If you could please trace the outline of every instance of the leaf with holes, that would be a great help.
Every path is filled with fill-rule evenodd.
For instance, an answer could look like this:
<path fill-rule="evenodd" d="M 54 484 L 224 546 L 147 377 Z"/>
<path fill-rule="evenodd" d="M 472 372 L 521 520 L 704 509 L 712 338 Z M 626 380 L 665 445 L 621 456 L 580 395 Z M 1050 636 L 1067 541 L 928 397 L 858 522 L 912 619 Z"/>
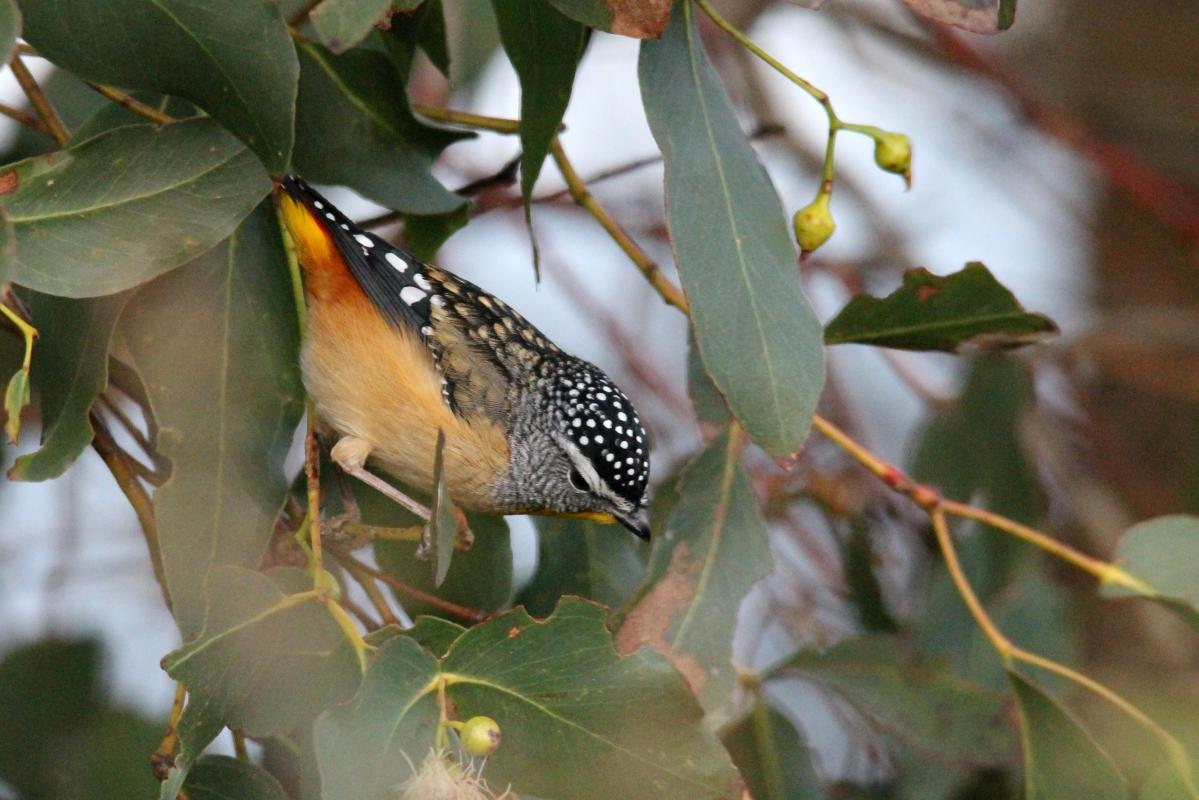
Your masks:
<path fill-rule="evenodd" d="M 108 382 L 108 349 L 113 330 L 131 294 L 126 293 L 84 300 L 70 299 L 35 293 L 30 302 L 33 323 L 38 328 L 37 367 L 32 376 L 41 398 L 42 440 L 39 450 L 18 457 L 8 473 L 11 480 L 40 481 L 60 476 L 90 444 L 94 435 L 88 411 Z"/>
<path fill-rule="evenodd" d="M 1010 28 L 1015 20 L 1017 0 L 902 0 L 905 4 L 915 12 L 932 20 L 961 28 L 974 33 L 993 34 Z"/>
<path fill-rule="evenodd" d="M 741 128 L 727 96 L 703 48 L 693 17 L 696 12 L 692 3 L 679 3 L 661 41 L 642 43 L 639 69 L 643 102 L 649 123 L 665 159 L 668 222 L 678 267 L 691 307 L 694 333 L 703 365 L 740 423 L 756 442 L 776 456 L 790 456 L 802 447 L 824 379 L 821 327 L 801 287 L 796 257 L 781 202 Z"/>
<path fill-rule="evenodd" d="M 389 799 L 433 745 L 438 717 L 437 686 L 444 681 L 446 699 L 461 720 L 484 713 L 500 723 L 506 743 L 487 761 L 486 780 L 494 787 L 510 786 L 515 793 L 586 800 L 646 796 L 647 791 L 658 800 L 736 798 L 738 778 L 727 756 L 703 724 L 702 713 L 678 675 L 657 654 L 644 650 L 624 659 L 616 656 L 601 607 L 578 600 L 565 600 L 547 620 L 537 622 L 520 609 L 466 631 L 451 646 L 441 662 L 406 635 L 383 644 L 352 703 L 322 714 L 315 727 L 316 750 L 326 800 L 378 800 Z"/>
<path fill-rule="evenodd" d="M 1192 625 L 1199 628 L 1199 517 L 1184 515 L 1168 515 L 1139 523 L 1128 530 L 1121 539 L 1116 552 L 1115 563 L 1143 583 L 1151 597 L 1179 612 Z M 1142 596 L 1112 582 L 1104 582 L 1103 593 L 1109 596 Z"/>
<path fill-rule="evenodd" d="M 1129 795 L 1125 781 L 1111 758 L 1079 723 L 1052 698 L 1030 681 L 1010 670 L 1008 676 L 1015 695 L 1023 741 L 1025 776 L 1025 797 L 1029 800 L 1062 800 L 1066 798 L 1086 798 L 1090 800 L 1125 800 Z"/>
<path fill-rule="evenodd" d="M 964 346 L 972 345 L 986 349 L 1012 348 L 1036 342 L 1058 330 L 1053 321 L 1042 315 L 1025 311 L 1009 290 L 997 281 L 981 262 L 970 262 L 962 271 L 941 277 L 920 269 L 905 271 L 902 286 L 884 299 L 858 295 L 825 327 L 825 344 L 857 343 L 907 350 L 956 352 Z"/>
<path fill-rule="evenodd" d="M 224 244 L 186 266 L 138 290 L 127 307 L 120 326 L 161 428 L 158 450 L 173 463 L 172 476 L 153 496 L 166 583 L 174 613 L 185 638 L 198 632 L 205 611 L 204 582 L 209 568 L 217 563 L 257 567 L 270 539 L 275 517 L 284 500 L 283 462 L 301 413 L 303 395 L 297 367 L 298 340 L 294 303 L 279 229 L 269 205 L 264 203 Z"/>
<path fill-rule="evenodd" d="M 664 654 L 686 678 L 708 713 L 719 716 L 729 711 L 736 678 L 731 658 L 731 642 L 740 603 L 753 584 L 770 574 L 773 568 L 766 527 L 747 477 L 739 462 L 745 437 L 728 431 L 706 447 L 684 473 L 678 503 L 662 536 L 655 540 L 640 598 L 625 617 L 617 635 L 617 648 L 627 654 L 646 644 Z"/>
<path fill-rule="evenodd" d="M 644 39 L 655 39 L 661 36 L 669 18 L 672 5 L 671 0 L 549 0 L 550 4 L 566 15 L 592 28 L 630 37 Z"/>
<path fill-rule="evenodd" d="M 85 80 L 183 97 L 193 102 L 243 141 L 272 173 L 285 172 L 292 152 L 298 67 L 290 35 L 276 4 L 268 0 L 207 0 L 201 4 L 187 0 L 94 0 L 64 3 L 53 0 L 21 0 L 25 38 L 43 55 Z"/>
<path fill-rule="evenodd" d="M 11 223 L 14 258 L 10 279 L 44 293 L 72 297 L 95 296 L 123 291 L 194 259 L 230 235 L 270 190 L 269 179 L 251 152 L 211 119 L 195 118 L 164 126 L 134 125 L 115 129 L 59 152 L 18 162 L 0 176 L 0 182 L 14 182 L 15 188 L 5 197 L 5 210 Z"/>
<path fill-rule="evenodd" d="M 427 127 L 411 114 L 403 81 L 393 62 L 382 53 L 359 49 L 338 57 L 312 43 L 299 46 L 301 72 L 296 124 L 303 133 L 296 145 L 294 160 L 297 169 L 313 182 L 347 185 L 377 203 L 412 214 L 433 215 L 455 213 L 465 201 L 442 186 L 431 174 L 433 160 L 447 145 L 468 135 Z"/>

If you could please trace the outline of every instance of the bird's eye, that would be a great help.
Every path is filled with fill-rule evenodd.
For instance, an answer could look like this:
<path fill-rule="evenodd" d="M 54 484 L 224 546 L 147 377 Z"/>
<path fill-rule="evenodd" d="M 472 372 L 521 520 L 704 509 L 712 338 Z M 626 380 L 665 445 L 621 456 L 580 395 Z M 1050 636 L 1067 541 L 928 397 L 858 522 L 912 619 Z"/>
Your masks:
<path fill-rule="evenodd" d="M 572 468 L 569 473 L 569 480 L 573 487 L 582 492 L 588 492 L 590 489 L 583 476 L 577 469 Z"/>

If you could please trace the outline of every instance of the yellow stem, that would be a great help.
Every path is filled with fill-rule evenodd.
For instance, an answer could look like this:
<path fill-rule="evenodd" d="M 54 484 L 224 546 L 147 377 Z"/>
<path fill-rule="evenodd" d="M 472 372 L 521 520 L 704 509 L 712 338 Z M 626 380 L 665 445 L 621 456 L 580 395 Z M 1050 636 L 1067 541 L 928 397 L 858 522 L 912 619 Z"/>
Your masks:
<path fill-rule="evenodd" d="M 520 130 L 520 121 L 477 114 L 445 108 L 420 104 L 412 104 L 412 111 L 434 120 L 506 134 L 517 134 Z"/>
<path fill-rule="evenodd" d="M 954 584 L 966 605 L 971 615 L 1006 665 L 1010 663 L 1013 647 L 1010 642 L 994 624 L 982 605 L 961 568 L 944 513 L 940 508 L 934 508 L 930 514 L 935 535 L 947 568 Z"/>
<path fill-rule="evenodd" d="M 127 94 L 111 87 L 99 84 L 88 82 L 88 86 L 103 96 L 132 112 L 158 125 L 166 125 L 176 121 L 174 118 L 146 104 L 141 102 Z"/>
<path fill-rule="evenodd" d="M 343 634 L 354 650 L 362 673 L 367 672 L 367 651 L 373 648 L 365 642 L 349 614 L 333 598 L 326 596 L 322 598 L 324 606 L 342 630 Z"/>

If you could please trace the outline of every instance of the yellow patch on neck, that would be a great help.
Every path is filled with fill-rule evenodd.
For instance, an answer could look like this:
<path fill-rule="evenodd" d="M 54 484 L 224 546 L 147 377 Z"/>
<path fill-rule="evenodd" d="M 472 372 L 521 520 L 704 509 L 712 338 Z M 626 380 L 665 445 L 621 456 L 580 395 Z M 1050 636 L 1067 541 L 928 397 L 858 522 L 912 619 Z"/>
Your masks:
<path fill-rule="evenodd" d="M 340 263 L 340 258 L 330 235 L 324 226 L 302 202 L 281 191 L 279 195 L 280 215 L 297 251 L 297 255 L 302 264 L 310 266 L 319 266 Z"/>
<path fill-rule="evenodd" d="M 616 520 L 611 514 L 600 512 L 572 512 L 568 513 L 554 513 L 549 515 L 562 518 L 579 519 L 596 522 L 603 524 L 615 524 Z"/>

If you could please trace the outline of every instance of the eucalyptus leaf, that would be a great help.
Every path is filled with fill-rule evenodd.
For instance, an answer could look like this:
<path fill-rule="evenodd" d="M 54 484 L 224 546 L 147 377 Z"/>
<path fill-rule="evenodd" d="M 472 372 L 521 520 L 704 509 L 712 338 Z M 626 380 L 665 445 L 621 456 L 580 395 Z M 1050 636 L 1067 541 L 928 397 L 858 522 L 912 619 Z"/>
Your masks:
<path fill-rule="evenodd" d="M 444 581 L 449 570 L 457 536 L 457 523 L 455 515 L 455 508 L 449 497 L 443 470 L 445 437 L 439 429 L 435 448 L 433 476 L 434 488 L 430 519 L 426 524 L 427 536 L 432 545 L 432 558 L 434 570 L 434 587 L 440 587 Z"/>
<path fill-rule="evenodd" d="M 736 774 L 723 750 L 703 725 L 701 711 L 676 673 L 658 655 L 645 650 L 623 659 L 615 655 L 600 606 L 566 599 L 549 619 L 537 622 L 519 609 L 462 633 L 441 662 L 406 635 L 394 638 L 381 648 L 358 693 L 349 705 L 326 712 L 315 724 L 316 749 L 326 800 L 373 800 L 391 797 L 433 745 L 438 717 L 437 697 L 440 685 L 459 719 L 485 714 L 499 722 L 506 743 L 487 761 L 485 777 L 492 787 L 510 786 L 519 796 L 565 797 L 582 800 L 645 796 L 647 792 L 659 800 L 737 797 Z"/>
<path fill-rule="evenodd" d="M 257 567 L 270 539 L 275 518 L 286 494 L 282 465 L 302 410 L 295 308 L 279 228 L 269 205 L 263 204 L 225 243 L 199 259 L 139 290 L 127 307 L 120 326 L 161 428 L 158 450 L 174 464 L 171 477 L 153 496 L 167 589 L 175 616 L 185 638 L 197 633 L 203 620 L 205 578 L 210 567 L 221 563 Z"/>
<path fill-rule="evenodd" d="M 403 80 L 394 63 L 383 53 L 359 49 L 338 57 L 314 44 L 303 44 L 299 49 L 301 72 L 296 123 L 302 134 L 297 141 L 294 160 L 297 169 L 313 182 L 348 185 L 366 197 L 387 207 L 418 215 L 440 215 L 455 212 L 466 202 L 442 186 L 431 174 L 432 161 L 445 146 L 468 135 L 428 127 L 415 118 L 410 110 Z"/>
<path fill-rule="evenodd" d="M 1068 798 L 1086 798 L 1090 800 L 1124 800 L 1130 796 L 1124 778 L 1110 757 L 1074 718 L 1047 694 L 1030 681 L 1010 670 L 1008 674 L 1016 698 L 1023 744 L 1025 775 L 1025 797 L 1029 800 L 1064 800 Z"/>
<path fill-rule="evenodd" d="M 7 65 L 9 61 L 18 37 L 21 33 L 22 22 L 21 15 L 15 0 L 0 0 L 0 56 Z"/>
<path fill-rule="evenodd" d="M 622 0 L 549 0 L 550 4 L 566 15 L 589 27 L 617 34 L 643 39 L 655 39 L 661 36 L 669 17 L 672 5 L 671 0 L 640 0 L 636 2 L 626 2 Z"/>
<path fill-rule="evenodd" d="M 822 800 L 825 796 L 824 787 L 815 770 L 811 754 L 802 735 L 789 720 L 759 698 L 744 717 L 731 724 L 721 734 L 722 740 L 746 782 L 754 800 Z"/>
<path fill-rule="evenodd" d="M 249 146 L 273 174 L 287 169 L 293 144 L 298 67 L 289 32 L 275 2 L 268 0 L 207 0 L 201 4 L 184 0 L 75 0 L 66 4 L 52 0 L 21 0 L 25 37 L 42 55 L 86 80 L 180 96 L 195 103 Z"/>
<path fill-rule="evenodd" d="M 642 43 L 639 70 L 643 102 L 649 124 L 665 158 L 667 215 L 676 261 L 691 307 L 694 333 L 703 364 L 736 418 L 756 442 L 777 457 L 786 457 L 802 448 L 823 382 L 823 350 L 820 325 L 800 285 L 796 256 L 781 203 L 741 127 L 699 37 L 693 3 L 677 3 L 669 26 L 659 41 Z"/>
<path fill-rule="evenodd" d="M 617 635 L 618 650 L 626 654 L 646 643 L 665 655 L 686 678 L 707 712 L 718 720 L 730 710 L 736 677 L 731 658 L 731 642 L 740 603 L 753 584 L 770 574 L 773 568 L 766 527 L 747 477 L 739 462 L 744 437 L 727 431 L 706 447 L 684 473 L 679 500 L 663 534 L 655 540 L 640 597 L 625 616 Z"/>
<path fill-rule="evenodd" d="M 902 287 L 883 299 L 866 296 L 855 297 L 825 328 L 824 338 L 827 344 L 856 343 L 910 350 L 957 352 L 962 346 L 973 345 L 989 349 L 1009 348 L 1031 343 L 1057 331 L 1056 325 L 1045 316 L 1025 311 L 1008 289 L 998 282 L 981 262 L 970 262 L 962 271 L 946 276 L 937 276 L 923 269 L 909 270 L 904 274 Z"/>
<path fill-rule="evenodd" d="M 392 0 L 324 0 L 309 13 L 309 19 L 317 36 L 318 41 L 334 53 L 342 53 L 355 47 L 363 41 L 377 23 L 388 13 L 392 6 Z"/>
<path fill-rule="evenodd" d="M 563 595 L 573 595 L 592 600 L 611 608 L 619 607 L 640 584 L 645 570 L 647 546 L 621 527 L 574 519 L 544 517 L 537 520 L 538 542 L 538 558 L 536 571 L 516 601 L 536 617 L 549 614 Z"/>
<path fill-rule="evenodd" d="M 1199 517 L 1187 515 L 1168 515 L 1141 522 L 1128 530 L 1121 539 L 1116 550 L 1115 563 L 1143 583 L 1156 599 L 1182 613 L 1183 617 L 1194 626 L 1199 627 Z M 1107 581 L 1103 586 L 1103 593 L 1110 596 L 1136 596 L 1128 588 Z"/>
<path fill-rule="evenodd" d="M 184 785 L 189 800 L 285 800 L 286 796 L 283 789 L 272 775 L 254 764 L 230 757 L 219 755 L 206 755 L 198 759 L 190 772 Z"/>
<path fill-rule="evenodd" d="M 18 457 L 8 473 L 11 480 L 39 481 L 59 477 L 90 444 L 94 435 L 89 415 L 90 408 L 106 385 L 108 378 L 108 349 L 113 330 L 130 296 L 125 293 L 78 301 L 34 292 L 30 303 L 33 322 L 39 332 L 36 367 L 32 377 L 41 398 L 42 440 L 39 450 Z"/>
<path fill-rule="evenodd" d="M 71 297 L 95 296 L 125 290 L 190 261 L 229 236 L 270 190 L 268 176 L 246 148 L 210 118 L 195 118 L 160 127 L 142 124 L 114 129 L 57 153 L 27 159 L 9 167 L 0 180 L 17 182 L 15 189 L 5 197 L 5 210 L 12 228 L 14 261 L 10 277 L 15 282 L 45 293 Z"/>

